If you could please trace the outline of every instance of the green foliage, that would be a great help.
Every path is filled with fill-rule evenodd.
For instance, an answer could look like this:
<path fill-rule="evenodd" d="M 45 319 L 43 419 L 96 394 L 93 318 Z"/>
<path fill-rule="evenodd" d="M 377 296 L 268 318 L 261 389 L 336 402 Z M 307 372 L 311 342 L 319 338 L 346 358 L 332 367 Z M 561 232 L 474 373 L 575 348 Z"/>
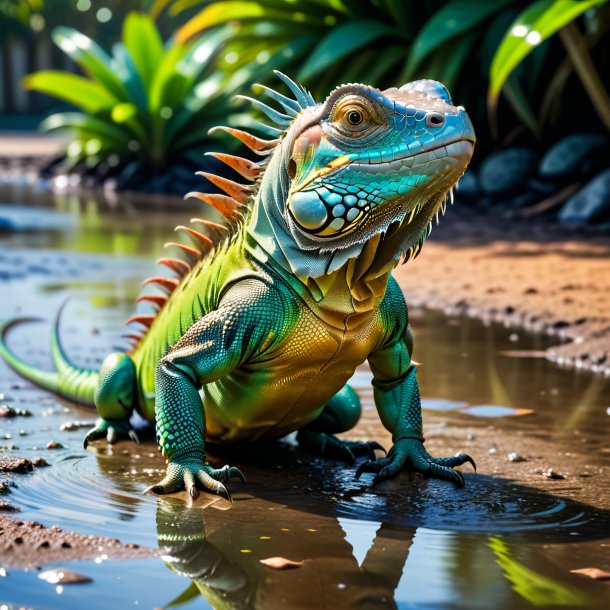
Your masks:
<path fill-rule="evenodd" d="M 587 10 L 597 5 L 602 4 L 608 0 L 539 0 L 520 13 L 504 36 L 495 54 L 491 65 L 489 95 L 491 100 L 497 99 L 504 84 L 511 72 L 541 43 Z"/>
<path fill-rule="evenodd" d="M 423 0 L 418 2 L 402 0 L 267 0 L 156 0 L 153 11 L 191 16 L 175 35 L 182 42 L 229 23 L 235 24 L 234 35 L 227 48 L 232 50 L 233 65 L 221 68 L 247 67 L 258 53 L 267 53 L 272 58 L 283 57 L 292 73 L 319 96 L 339 82 L 360 81 L 382 87 L 395 86 L 416 78 L 433 78 L 444 82 L 478 119 L 479 124 L 485 125 L 485 98 L 489 91 L 490 110 L 495 111 L 501 90 L 517 116 L 534 134 L 539 135 L 551 104 L 544 101 L 547 85 L 542 77 L 560 71 L 553 84 L 557 93 L 566 85 L 571 68 L 561 64 L 566 56 L 564 48 L 548 39 L 588 10 L 584 38 L 587 45 L 600 27 L 594 10 L 609 0 L 496 0 L 488 2 L 477 0 Z M 300 47 L 289 57 L 285 57 L 285 45 L 300 40 Z M 530 28 L 524 37 L 513 35 L 523 31 L 519 24 Z"/>
<path fill-rule="evenodd" d="M 121 43 L 114 44 L 112 56 L 88 37 L 71 28 L 59 27 L 53 31 L 53 40 L 82 70 L 86 76 L 57 71 L 43 71 L 27 76 L 24 83 L 27 88 L 51 95 L 78 107 L 83 112 L 66 112 L 52 115 L 43 122 L 42 129 L 71 129 L 74 138 L 68 149 L 68 155 L 75 161 L 86 159 L 92 164 L 111 154 L 119 155 L 120 159 L 139 158 L 152 167 L 158 167 L 187 154 L 207 139 L 207 129 L 216 124 L 225 122 L 229 113 L 227 95 L 235 91 L 228 82 L 223 88 L 213 68 L 213 60 L 221 48 L 230 26 L 207 35 L 194 43 L 179 42 L 173 39 L 164 45 L 156 26 L 148 15 L 131 12 L 124 21 Z"/>

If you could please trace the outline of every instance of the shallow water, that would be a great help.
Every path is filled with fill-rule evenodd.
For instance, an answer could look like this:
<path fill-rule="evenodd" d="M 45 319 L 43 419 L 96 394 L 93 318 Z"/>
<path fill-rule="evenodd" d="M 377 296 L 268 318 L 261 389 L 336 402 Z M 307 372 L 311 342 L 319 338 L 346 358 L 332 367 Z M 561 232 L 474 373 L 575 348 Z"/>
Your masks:
<path fill-rule="evenodd" d="M 610 472 L 608 443 L 610 382 L 586 373 L 563 370 L 539 357 L 549 340 L 467 319 L 447 319 L 435 312 L 412 312 L 429 450 L 434 454 L 469 451 L 479 464 L 479 475 L 463 467 L 467 483 L 464 489 L 408 473 L 374 487 L 366 474 L 359 482 L 353 478 L 355 467 L 311 458 L 289 442 L 255 445 L 213 456 L 220 463 L 231 461 L 242 468 L 249 480 L 243 488 L 233 483 L 234 504 L 205 494 L 189 509 L 181 495 L 159 499 L 141 494 L 144 488 L 160 477 L 164 464 L 150 439 L 138 447 L 124 441 L 109 449 L 101 442 L 82 450 L 83 431 L 59 431 L 65 421 L 94 419 L 93 412 L 77 408 L 27 385 L 0 363 L 0 401 L 32 411 L 33 417 L 0 420 L 2 452 L 28 457 L 43 455 L 52 466 L 13 478 L 17 485 L 6 499 L 22 508 L 18 517 L 165 550 L 162 559 L 107 561 L 102 550 L 96 559 L 61 563 L 94 579 L 88 584 L 58 587 L 39 580 L 37 572 L 7 568 L 8 576 L 0 579 L 0 606 L 43 608 L 168 607 L 182 595 L 182 608 L 454 608 L 609 607 L 610 585 L 569 573 L 586 566 L 610 569 Z M 38 213 L 0 205 L 0 226 L 14 227 L 0 237 L 0 320 L 22 314 L 50 319 L 68 294 L 72 297 L 61 325 L 66 351 L 82 366 L 94 366 L 109 350 L 121 346 L 122 323 L 131 313 L 140 282 L 154 271 L 153 262 L 176 224 L 206 213 L 197 207 L 166 212 L 159 206 L 143 214 L 141 204 L 66 195 L 44 197 L 23 188 L 0 188 L 0 203 L 34 205 Z M 48 325 L 40 323 L 15 328 L 9 337 L 16 351 L 31 362 L 48 367 Z M 389 437 L 379 424 L 374 408 L 368 368 L 362 367 L 352 380 L 364 403 L 363 419 L 351 438 L 376 438 L 389 448 Z M 277 556 L 305 562 L 297 570 L 273 571 L 259 560 Z M 537 471 L 551 466 L 566 478 L 550 481 Z M 528 457 L 524 464 L 506 461 L 510 450 Z M 60 441 L 64 449 L 45 449 L 50 440 Z"/>

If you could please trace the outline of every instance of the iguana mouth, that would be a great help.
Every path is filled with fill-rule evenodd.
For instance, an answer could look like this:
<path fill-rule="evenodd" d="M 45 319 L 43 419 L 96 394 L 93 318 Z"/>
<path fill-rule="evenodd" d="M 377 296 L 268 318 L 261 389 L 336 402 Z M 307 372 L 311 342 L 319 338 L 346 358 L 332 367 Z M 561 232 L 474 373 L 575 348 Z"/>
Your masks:
<path fill-rule="evenodd" d="M 403 167 L 416 167 L 438 159 L 466 155 L 471 158 L 474 146 L 474 141 L 467 139 L 458 139 L 445 144 L 435 146 L 416 152 L 409 151 L 403 156 L 396 156 L 389 154 L 384 158 L 383 153 L 376 153 L 365 159 L 353 159 L 340 164 L 337 162 L 345 157 L 340 157 L 327 166 L 312 181 L 322 176 L 326 178 L 335 175 L 349 167 L 372 173 L 386 171 L 388 164 L 397 163 L 396 169 Z"/>

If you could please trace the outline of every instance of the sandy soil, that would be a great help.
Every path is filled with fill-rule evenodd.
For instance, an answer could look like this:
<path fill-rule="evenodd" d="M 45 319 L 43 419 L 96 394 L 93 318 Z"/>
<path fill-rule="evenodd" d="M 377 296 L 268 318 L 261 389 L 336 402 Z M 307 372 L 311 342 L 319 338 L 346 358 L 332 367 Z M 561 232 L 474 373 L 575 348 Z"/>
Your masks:
<path fill-rule="evenodd" d="M 24 569 L 54 562 L 63 562 L 76 559 L 91 559 L 103 555 L 110 559 L 132 559 L 149 557 L 158 554 L 158 550 L 140 547 L 135 544 L 124 544 L 116 539 L 64 531 L 56 526 L 48 528 L 37 522 L 23 521 L 0 514 L 0 552 L 3 566 Z"/>
<path fill-rule="evenodd" d="M 411 307 L 427 307 L 505 323 L 556 336 L 558 345 L 547 350 L 547 357 L 562 364 L 584 368 L 610 376 L 610 237 L 590 232 L 576 232 L 541 221 L 531 222 L 522 220 L 474 215 L 456 205 L 433 232 L 420 257 L 397 269 L 395 275 L 405 291 Z"/>

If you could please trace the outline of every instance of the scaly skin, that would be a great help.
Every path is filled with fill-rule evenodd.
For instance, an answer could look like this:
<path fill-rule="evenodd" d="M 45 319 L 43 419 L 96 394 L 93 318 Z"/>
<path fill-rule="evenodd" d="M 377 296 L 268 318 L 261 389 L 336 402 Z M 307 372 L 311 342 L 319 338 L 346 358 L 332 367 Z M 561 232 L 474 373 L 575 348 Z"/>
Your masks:
<path fill-rule="evenodd" d="M 214 243 L 213 251 L 189 249 L 186 261 L 164 262 L 182 276 L 180 280 L 152 279 L 172 294 L 140 297 L 161 307 L 155 316 L 135 316 L 132 321 L 150 328 L 129 354 L 110 354 L 99 372 L 74 372 L 53 333 L 56 374 L 38 372 L 16 358 L 1 341 L 0 352 L 16 370 L 40 385 L 96 406 L 101 418 L 84 443 L 106 436 L 109 440 L 134 435 L 128 423 L 133 409 L 156 423 L 159 446 L 168 460 L 167 476 L 149 490 L 164 494 L 184 488 L 195 498 L 200 488 L 229 496 L 224 484 L 232 477 L 244 478 L 235 467 L 214 468 L 206 462 L 205 442 L 225 443 L 283 436 L 298 429 L 298 441 L 310 451 L 351 461 L 368 455 L 355 474 L 373 472 L 378 480 L 395 476 L 404 466 L 463 485 L 463 476 L 452 468 L 472 459 L 462 453 L 450 458 L 432 458 L 423 447 L 421 408 L 406 302 L 390 272 L 397 263 L 418 254 L 449 192 L 462 175 L 472 155 L 474 134 L 464 108 L 453 106 L 445 87 L 433 81 L 420 81 L 383 92 L 365 85 L 345 85 L 334 90 L 323 104 L 315 104 L 308 93 L 278 73 L 296 96 L 294 100 L 267 89 L 267 94 L 284 108 L 282 113 L 254 99 L 254 103 L 282 128 L 270 128 L 279 136 L 269 143 L 223 127 L 266 158 L 261 165 L 242 159 L 222 159 L 255 181 L 253 188 L 208 176 L 235 199 L 195 194 L 231 217 L 233 227 L 224 241 L 218 237 L 219 228 L 208 225 L 208 237 L 187 229 L 201 247 Z M 366 359 L 372 370 L 375 402 L 383 425 L 393 434 L 393 445 L 386 458 L 375 460 L 376 443 L 343 442 L 332 435 L 350 429 L 358 420 L 361 405 L 347 381 Z"/>

